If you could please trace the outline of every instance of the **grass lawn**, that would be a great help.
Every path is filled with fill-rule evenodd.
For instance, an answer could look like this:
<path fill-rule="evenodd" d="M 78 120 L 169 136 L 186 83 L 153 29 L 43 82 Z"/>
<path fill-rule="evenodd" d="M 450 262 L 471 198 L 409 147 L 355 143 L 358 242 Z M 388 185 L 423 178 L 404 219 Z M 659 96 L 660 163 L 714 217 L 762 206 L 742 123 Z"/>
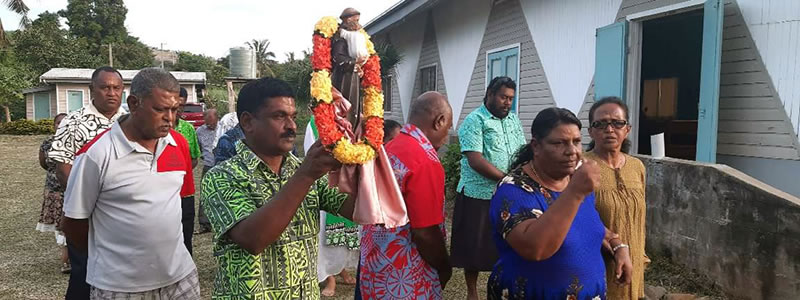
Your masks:
<path fill-rule="evenodd" d="M 38 165 L 38 149 L 45 136 L 18 136 L 0 135 L 0 299 L 63 299 L 69 275 L 60 274 L 59 250 L 52 233 L 41 233 L 35 230 L 41 207 L 45 172 Z M 216 266 L 212 253 L 211 234 L 194 235 L 194 258 L 197 265 L 201 281 L 201 287 L 204 298 L 209 298 Z M 466 288 L 461 270 L 455 270 L 453 278 L 448 285 L 445 294 L 445 299 L 464 299 L 466 295 Z M 328 299 L 353 299 L 353 286 L 338 284 L 336 296 Z M 485 298 L 485 287 L 488 273 L 482 273 L 478 282 L 479 294 Z M 195 174 L 198 185 L 201 168 L 197 168 Z"/>

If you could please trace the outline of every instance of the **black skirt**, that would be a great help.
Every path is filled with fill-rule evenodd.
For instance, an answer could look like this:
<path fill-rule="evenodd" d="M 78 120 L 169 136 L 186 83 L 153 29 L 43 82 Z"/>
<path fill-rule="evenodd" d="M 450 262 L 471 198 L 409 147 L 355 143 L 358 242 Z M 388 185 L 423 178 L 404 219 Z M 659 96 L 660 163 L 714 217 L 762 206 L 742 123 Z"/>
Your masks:
<path fill-rule="evenodd" d="M 490 201 L 466 196 L 462 193 L 458 194 L 455 204 L 453 216 L 453 220 L 451 232 L 451 262 L 454 268 L 462 268 L 466 271 L 491 271 L 498 258 L 498 256 L 492 235 L 492 228 L 489 217 Z"/>

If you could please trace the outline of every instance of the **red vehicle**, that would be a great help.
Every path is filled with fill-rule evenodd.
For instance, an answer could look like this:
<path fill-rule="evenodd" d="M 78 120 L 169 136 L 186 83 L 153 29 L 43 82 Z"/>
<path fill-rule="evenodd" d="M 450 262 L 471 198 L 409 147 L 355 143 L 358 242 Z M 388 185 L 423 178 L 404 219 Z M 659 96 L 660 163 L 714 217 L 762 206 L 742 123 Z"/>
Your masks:
<path fill-rule="evenodd" d="M 196 129 L 204 124 L 204 119 L 203 115 L 204 109 L 204 105 L 201 103 L 186 103 L 183 108 L 183 112 L 180 116 L 182 119 L 190 123 Z"/>

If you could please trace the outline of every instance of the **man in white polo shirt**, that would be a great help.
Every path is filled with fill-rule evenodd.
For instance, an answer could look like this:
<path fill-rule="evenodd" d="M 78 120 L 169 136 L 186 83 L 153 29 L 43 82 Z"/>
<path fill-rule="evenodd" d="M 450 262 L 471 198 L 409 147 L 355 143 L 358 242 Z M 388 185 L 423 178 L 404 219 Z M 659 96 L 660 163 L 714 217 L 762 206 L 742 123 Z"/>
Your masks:
<path fill-rule="evenodd" d="M 63 229 L 66 235 L 78 249 L 88 249 L 87 283 L 91 286 L 90 299 L 200 299 L 200 291 L 196 268 L 183 242 L 180 191 L 185 184 L 193 187 L 191 160 L 186 140 L 172 129 L 179 105 L 179 84 L 171 74 L 161 69 L 149 68 L 141 70 L 132 81 L 131 95 L 127 98 L 131 113 L 92 140 L 77 153 L 70 175 L 65 196 Z"/>

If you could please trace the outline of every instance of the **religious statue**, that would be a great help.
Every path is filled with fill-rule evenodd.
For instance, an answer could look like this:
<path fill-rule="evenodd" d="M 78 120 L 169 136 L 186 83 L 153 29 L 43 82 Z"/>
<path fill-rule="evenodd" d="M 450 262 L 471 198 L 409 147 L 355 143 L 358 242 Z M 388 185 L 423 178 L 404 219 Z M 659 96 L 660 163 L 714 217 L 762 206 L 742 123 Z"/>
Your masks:
<path fill-rule="evenodd" d="M 390 163 L 383 146 L 383 96 L 380 67 L 380 59 L 368 34 L 358 23 L 360 13 L 352 8 L 346 8 L 340 16 L 341 23 L 334 17 L 323 17 L 314 26 L 312 63 L 310 86 L 312 118 L 310 133 L 320 140 L 344 166 L 328 175 L 329 184 L 338 187 L 340 191 L 357 194 L 352 220 L 359 224 L 381 224 L 390 229 L 408 224 L 407 211 Z"/>
<path fill-rule="evenodd" d="M 354 127 L 358 126 L 363 110 L 362 102 L 359 94 L 360 86 L 360 78 L 363 74 L 362 66 L 365 64 L 370 55 L 368 51 L 366 37 L 360 33 L 361 27 L 359 23 L 360 16 L 360 12 L 353 8 L 346 8 L 340 16 L 341 23 L 337 32 L 332 39 L 331 50 L 332 66 L 333 70 L 332 75 L 332 84 L 352 105 L 347 118 Z"/>

